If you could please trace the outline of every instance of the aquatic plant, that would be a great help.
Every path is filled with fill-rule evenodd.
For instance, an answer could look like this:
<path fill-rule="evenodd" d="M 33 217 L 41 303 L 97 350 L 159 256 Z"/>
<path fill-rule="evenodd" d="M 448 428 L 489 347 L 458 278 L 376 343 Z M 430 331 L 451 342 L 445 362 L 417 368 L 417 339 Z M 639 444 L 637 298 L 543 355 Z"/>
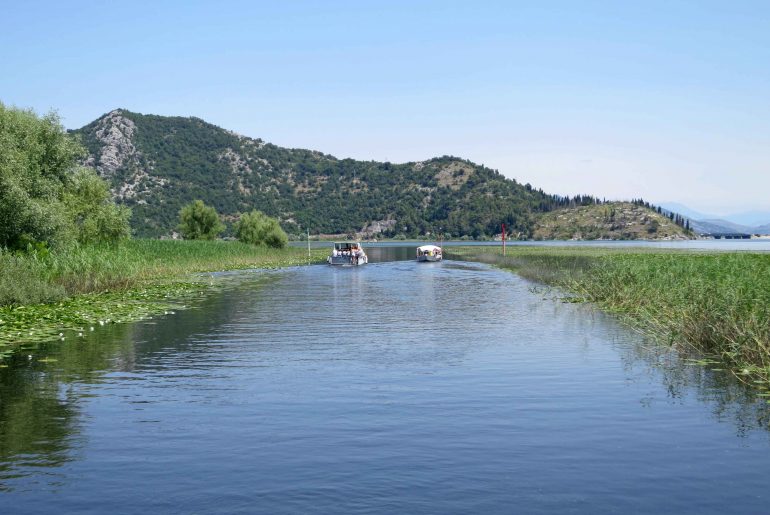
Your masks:
<path fill-rule="evenodd" d="M 603 309 L 616 313 L 640 330 L 678 348 L 709 357 L 716 357 L 747 381 L 758 381 L 770 385 L 770 253 L 680 251 L 657 249 L 584 249 L 545 247 L 516 247 L 508 249 L 507 256 L 503 257 L 500 249 L 459 249 L 451 251 L 457 256 L 485 261 L 514 270 L 526 278 L 558 287 L 571 294 L 570 300 L 581 300 L 595 303 Z"/>
<path fill-rule="evenodd" d="M 293 248 L 277 249 L 255 246 L 233 241 L 128 240 L 117 245 L 82 245 L 47 253 L 0 253 L 0 358 L 22 343 L 66 336 L 68 330 L 82 331 L 93 325 L 132 320 L 174 309 L 221 283 L 199 273 L 241 269 L 271 269 L 323 261 L 325 249 L 313 250 L 310 257 L 305 249 Z"/>

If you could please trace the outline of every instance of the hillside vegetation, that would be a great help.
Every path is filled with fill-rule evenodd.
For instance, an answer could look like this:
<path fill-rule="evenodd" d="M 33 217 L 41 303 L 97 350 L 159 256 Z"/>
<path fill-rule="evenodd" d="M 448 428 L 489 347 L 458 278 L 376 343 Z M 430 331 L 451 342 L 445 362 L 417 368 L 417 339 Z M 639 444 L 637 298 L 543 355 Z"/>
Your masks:
<path fill-rule="evenodd" d="M 688 239 L 692 237 L 690 232 L 669 217 L 643 205 L 626 202 L 612 202 L 561 209 L 551 212 L 538 214 L 535 219 L 535 224 L 532 237 L 538 240 L 585 240 L 606 239 L 619 240 L 642 239 Z"/>
<path fill-rule="evenodd" d="M 237 214 L 257 209 L 279 220 L 288 233 L 301 234 L 309 228 L 315 234 L 357 233 L 361 236 L 414 236 L 441 232 L 447 237 L 480 237 L 498 234 L 502 223 L 523 239 L 531 236 L 533 228 L 532 214 L 551 210 L 576 201 L 546 193 L 502 176 L 495 170 L 453 156 L 402 164 L 337 158 L 317 151 L 284 148 L 233 133 L 196 118 L 170 117 L 139 114 L 116 109 L 75 132 L 90 153 L 84 162 L 110 181 L 117 201 L 132 208 L 134 216 L 132 222 L 136 235 L 156 237 L 170 234 L 176 226 L 179 209 L 197 198 L 214 207 L 226 221 L 233 221 Z M 578 201 L 594 202 L 592 197 L 579 197 Z"/>

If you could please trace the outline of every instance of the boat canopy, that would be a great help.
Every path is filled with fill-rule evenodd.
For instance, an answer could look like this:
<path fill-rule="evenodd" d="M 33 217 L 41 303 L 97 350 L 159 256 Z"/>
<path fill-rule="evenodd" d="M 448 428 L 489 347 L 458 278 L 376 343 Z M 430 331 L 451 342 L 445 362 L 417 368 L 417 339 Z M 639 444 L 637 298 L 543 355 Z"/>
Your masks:
<path fill-rule="evenodd" d="M 426 252 L 432 252 L 441 251 L 441 247 L 434 245 L 424 245 L 417 248 L 418 251 L 423 253 Z"/>
<path fill-rule="evenodd" d="M 334 242 L 334 249 L 338 251 L 360 250 L 361 246 L 360 242 L 349 241 L 347 242 Z"/>

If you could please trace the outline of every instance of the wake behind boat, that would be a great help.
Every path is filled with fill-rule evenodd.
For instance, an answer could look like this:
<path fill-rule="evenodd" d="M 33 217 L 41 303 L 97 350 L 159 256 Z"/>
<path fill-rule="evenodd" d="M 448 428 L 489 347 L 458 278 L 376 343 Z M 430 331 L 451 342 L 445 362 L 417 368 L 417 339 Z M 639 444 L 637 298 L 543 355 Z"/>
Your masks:
<path fill-rule="evenodd" d="M 424 245 L 417 248 L 417 262 L 436 262 L 442 260 L 442 251 L 441 247 L 434 245 Z"/>
<path fill-rule="evenodd" d="M 335 242 L 331 255 L 327 259 L 328 264 L 340 266 L 360 266 L 368 263 L 368 258 L 359 242 Z"/>

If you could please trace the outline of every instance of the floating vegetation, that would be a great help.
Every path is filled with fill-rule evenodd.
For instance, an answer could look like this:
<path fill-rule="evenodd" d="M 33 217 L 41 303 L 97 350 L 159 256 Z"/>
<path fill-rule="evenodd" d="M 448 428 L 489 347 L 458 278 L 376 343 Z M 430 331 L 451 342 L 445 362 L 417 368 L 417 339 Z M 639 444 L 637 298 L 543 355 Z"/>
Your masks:
<path fill-rule="evenodd" d="M 115 246 L 82 246 L 57 254 L 53 253 L 45 256 L 0 254 L 0 264 L 13 261 L 14 268 L 4 269 L 2 288 L 7 290 L 0 293 L 0 300 L 5 299 L 5 305 L 0 305 L 0 362 L 14 353 L 15 349 L 26 344 L 50 340 L 78 339 L 98 326 L 136 321 L 159 315 L 171 316 L 226 281 L 222 274 L 199 274 L 203 272 L 251 269 L 270 270 L 322 261 L 324 252 L 316 249 L 309 260 L 304 249 L 271 249 L 235 242 L 213 241 L 182 241 L 134 240 Z M 35 290 L 43 293 L 40 297 L 23 297 L 10 290 L 17 284 L 30 284 L 30 274 L 34 274 L 34 283 L 51 286 Z M 50 291 L 56 291 L 57 295 L 51 296 Z"/>

